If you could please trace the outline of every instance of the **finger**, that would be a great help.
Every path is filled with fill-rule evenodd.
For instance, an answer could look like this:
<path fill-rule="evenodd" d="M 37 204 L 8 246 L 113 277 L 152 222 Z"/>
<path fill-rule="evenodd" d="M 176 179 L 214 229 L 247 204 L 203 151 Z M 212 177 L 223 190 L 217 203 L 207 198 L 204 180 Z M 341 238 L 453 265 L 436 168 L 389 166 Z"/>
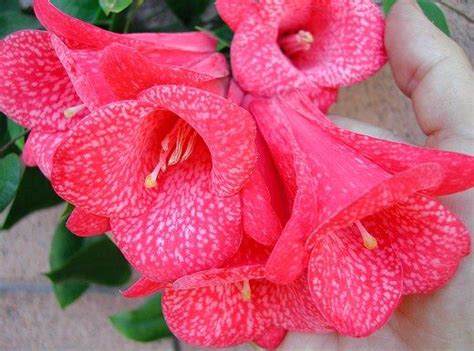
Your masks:
<path fill-rule="evenodd" d="M 359 120 L 354 119 L 335 115 L 331 115 L 327 117 L 329 117 L 334 123 L 340 127 L 347 129 L 356 133 L 363 134 L 382 139 L 387 140 L 399 142 L 407 142 L 406 140 L 390 131 Z"/>
<path fill-rule="evenodd" d="M 433 25 L 424 15 L 414 0 L 400 0 L 392 7 L 386 22 L 385 42 L 391 67 L 397 84 L 402 91 L 411 98 L 418 122 L 424 133 L 429 137 L 428 142 L 430 146 L 470 153 L 474 153 L 474 80 L 472 68 L 462 49 Z"/>

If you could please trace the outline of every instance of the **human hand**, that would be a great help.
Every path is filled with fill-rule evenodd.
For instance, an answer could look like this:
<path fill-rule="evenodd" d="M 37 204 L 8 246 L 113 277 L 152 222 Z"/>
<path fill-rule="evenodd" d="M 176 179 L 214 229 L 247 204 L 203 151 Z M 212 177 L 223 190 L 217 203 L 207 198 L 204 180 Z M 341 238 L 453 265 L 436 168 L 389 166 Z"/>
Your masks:
<path fill-rule="evenodd" d="M 474 77 L 471 65 L 461 48 L 430 23 L 413 0 L 399 0 L 392 9 L 387 19 L 385 41 L 393 74 L 398 87 L 411 99 L 418 123 L 427 137 L 427 147 L 474 154 Z M 432 294 L 406 297 L 385 327 L 369 337 L 356 339 L 341 336 L 334 333 L 314 335 L 295 333 L 289 334 L 281 347 L 282 350 L 322 350 L 326 351 L 385 350 L 468 350 L 472 344 L 474 317 L 473 297 L 474 291 L 474 260 L 469 256 L 462 261 L 458 272 L 448 285 Z M 470 230 L 474 233 L 474 189 L 462 193 L 443 198 L 442 202 L 463 220 Z M 335 117 L 334 121 L 345 128 L 387 139 L 393 138 L 390 133 L 361 122 L 341 117 Z"/>

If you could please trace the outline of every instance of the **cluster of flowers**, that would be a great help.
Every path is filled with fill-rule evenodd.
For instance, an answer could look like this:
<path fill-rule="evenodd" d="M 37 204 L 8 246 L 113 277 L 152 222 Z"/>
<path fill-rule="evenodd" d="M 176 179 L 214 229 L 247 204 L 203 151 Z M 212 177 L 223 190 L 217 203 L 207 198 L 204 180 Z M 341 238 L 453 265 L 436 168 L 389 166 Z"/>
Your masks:
<path fill-rule="evenodd" d="M 215 51 L 216 39 L 203 32 L 120 34 L 105 31 L 60 12 L 47 0 L 34 0 L 35 13 L 47 31 L 20 31 L 0 41 L 0 110 L 31 131 L 22 156 L 26 166 L 39 166 L 59 195 L 75 206 L 67 227 L 78 236 L 90 236 L 112 231 L 114 242 L 142 277 L 123 294 L 134 298 L 163 290 L 163 310 L 169 327 L 177 337 L 195 345 L 222 347 L 253 341 L 265 348 L 277 347 L 289 330 L 316 333 L 335 331 L 348 336 L 367 336 L 382 327 L 405 295 L 430 292 L 446 283 L 470 248 L 469 234 L 462 223 L 431 196 L 452 194 L 474 186 L 474 157 L 385 141 L 350 132 L 334 125 L 323 113 L 335 100 L 339 88 L 366 79 L 387 61 L 383 46 L 383 17 L 371 0 L 217 0 L 218 13 L 235 32 L 231 47 L 232 77 L 225 57 Z"/>

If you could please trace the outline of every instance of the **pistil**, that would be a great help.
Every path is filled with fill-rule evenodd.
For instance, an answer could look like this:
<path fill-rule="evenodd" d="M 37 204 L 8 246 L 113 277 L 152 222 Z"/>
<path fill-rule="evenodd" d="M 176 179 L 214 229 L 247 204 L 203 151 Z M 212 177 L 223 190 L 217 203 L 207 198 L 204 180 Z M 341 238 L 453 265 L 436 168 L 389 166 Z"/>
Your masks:
<path fill-rule="evenodd" d="M 373 250 L 373 249 L 377 248 L 378 244 L 376 239 L 370 234 L 362 224 L 360 221 L 356 221 L 355 224 L 361 234 L 364 246 L 369 250 Z"/>
<path fill-rule="evenodd" d="M 188 159 L 192 153 L 196 142 L 197 134 L 189 124 L 180 119 L 176 123 L 171 131 L 166 135 L 161 144 L 161 150 L 158 162 L 154 169 L 146 178 L 144 184 L 146 188 L 153 188 L 157 186 L 157 180 L 160 174 L 166 171 L 167 167 L 175 165 Z"/>
<path fill-rule="evenodd" d="M 279 39 L 279 44 L 282 50 L 286 55 L 291 56 L 303 52 L 310 50 L 311 46 L 314 41 L 313 35 L 307 31 L 301 30 L 296 33 L 287 35 Z"/>

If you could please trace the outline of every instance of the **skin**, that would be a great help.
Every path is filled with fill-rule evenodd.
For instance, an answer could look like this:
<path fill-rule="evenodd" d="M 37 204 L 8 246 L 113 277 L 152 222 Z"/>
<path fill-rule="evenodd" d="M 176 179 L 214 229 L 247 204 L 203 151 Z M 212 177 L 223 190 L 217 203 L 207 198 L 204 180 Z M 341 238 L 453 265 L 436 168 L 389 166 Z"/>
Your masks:
<path fill-rule="evenodd" d="M 385 42 L 394 78 L 401 91 L 411 99 L 418 124 L 427 137 L 427 147 L 460 152 L 474 155 L 474 75 L 472 67 L 462 49 L 429 22 L 413 0 L 399 0 L 391 10 L 386 23 Z M 463 259 L 457 273 L 446 286 L 429 295 L 414 295 L 406 298 L 385 326 L 370 337 L 355 339 L 335 334 L 315 335 L 296 333 L 289 334 L 279 349 L 283 350 L 340 351 L 395 351 L 407 350 L 420 351 L 471 350 L 474 344 L 474 257 L 471 255 Z M 474 232 L 474 188 L 466 192 L 439 199 L 449 208 Z M 336 123 L 351 130 L 387 139 L 397 139 L 387 131 L 379 129 L 361 122 L 341 117 L 333 117 Z"/>

